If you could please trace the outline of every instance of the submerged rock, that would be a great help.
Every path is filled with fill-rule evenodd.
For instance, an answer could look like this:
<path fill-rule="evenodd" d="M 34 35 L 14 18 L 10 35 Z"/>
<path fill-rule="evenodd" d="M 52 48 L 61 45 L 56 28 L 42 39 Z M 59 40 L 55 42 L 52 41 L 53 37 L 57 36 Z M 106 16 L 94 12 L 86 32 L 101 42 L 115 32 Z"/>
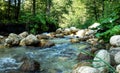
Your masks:
<path fill-rule="evenodd" d="M 33 72 L 40 71 L 40 63 L 34 60 L 25 58 L 23 59 L 23 63 L 20 67 L 19 70 L 25 72 Z"/>

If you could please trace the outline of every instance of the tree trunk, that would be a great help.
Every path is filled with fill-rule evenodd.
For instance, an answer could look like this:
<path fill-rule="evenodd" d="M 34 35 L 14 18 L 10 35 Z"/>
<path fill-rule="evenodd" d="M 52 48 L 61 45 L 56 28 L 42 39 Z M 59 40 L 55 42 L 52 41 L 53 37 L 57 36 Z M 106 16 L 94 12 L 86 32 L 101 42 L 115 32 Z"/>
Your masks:
<path fill-rule="evenodd" d="M 97 11 L 96 0 L 94 0 L 93 4 L 94 2 L 94 11 L 95 19 L 97 22 L 98 18 L 98 14 Z"/>
<path fill-rule="evenodd" d="M 102 0 L 102 15 L 104 18 L 104 9 L 105 5 L 104 4 L 104 0 Z"/>
<path fill-rule="evenodd" d="M 17 22 L 19 18 L 20 9 L 21 1 L 21 0 L 18 0 L 18 3 L 15 8 L 16 8 L 15 11 L 15 18 Z"/>
<path fill-rule="evenodd" d="M 36 0 L 33 0 L 33 9 L 32 13 L 33 11 L 33 16 L 37 15 L 36 14 Z"/>
<path fill-rule="evenodd" d="M 48 0 L 46 2 L 46 15 L 49 16 L 50 14 L 51 2 L 52 1 Z"/>
<path fill-rule="evenodd" d="M 7 18 L 8 20 L 12 19 L 10 17 L 10 12 L 11 8 L 10 10 L 11 6 L 11 0 L 8 0 L 8 7 Z"/>

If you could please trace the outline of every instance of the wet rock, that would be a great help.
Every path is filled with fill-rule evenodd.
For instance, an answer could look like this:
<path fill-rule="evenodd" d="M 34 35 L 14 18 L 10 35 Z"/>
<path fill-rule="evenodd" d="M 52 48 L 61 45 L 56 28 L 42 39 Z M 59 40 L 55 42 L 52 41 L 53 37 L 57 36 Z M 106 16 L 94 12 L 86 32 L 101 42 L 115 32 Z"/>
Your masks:
<path fill-rule="evenodd" d="M 110 44 L 114 46 L 120 46 L 120 35 L 115 35 L 111 37 L 110 40 Z"/>
<path fill-rule="evenodd" d="M 73 38 L 71 39 L 70 40 L 71 43 L 77 43 L 81 41 L 77 38 Z"/>
<path fill-rule="evenodd" d="M 23 46 L 37 46 L 39 43 L 39 41 L 35 35 L 31 34 L 29 35 L 25 38 L 20 41 L 20 45 Z"/>
<path fill-rule="evenodd" d="M 44 39 L 49 39 L 51 37 L 46 34 L 38 34 L 40 35 L 36 35 L 36 36 L 39 40 Z"/>
<path fill-rule="evenodd" d="M 34 60 L 26 58 L 23 59 L 23 63 L 20 67 L 19 70 L 25 72 L 33 72 L 40 71 L 40 63 Z"/>
<path fill-rule="evenodd" d="M 95 68 L 87 66 L 81 66 L 83 67 L 79 67 L 72 71 L 74 72 L 71 73 L 100 73 L 99 70 L 98 70 Z"/>
<path fill-rule="evenodd" d="M 56 34 L 55 37 L 59 38 L 63 38 L 64 36 L 62 33 L 60 34 Z"/>
<path fill-rule="evenodd" d="M 110 64 L 110 54 L 108 53 L 108 51 L 104 50 L 100 50 L 96 55 L 93 61 L 93 67 L 97 68 L 100 71 L 100 73 L 107 73 L 108 72 L 108 67 L 107 64 Z M 106 63 L 108 63 L 106 64 Z"/>
<path fill-rule="evenodd" d="M 116 66 L 116 72 L 120 73 L 120 64 Z"/>
<path fill-rule="evenodd" d="M 86 61 L 94 59 L 93 58 L 93 57 L 86 53 L 82 53 L 82 52 L 77 56 L 77 60 L 81 62 L 82 61 Z M 90 53 L 89 51 L 88 53 Z"/>
<path fill-rule="evenodd" d="M 29 35 L 28 32 L 25 31 L 19 34 L 19 36 L 23 38 L 27 37 Z"/>
<path fill-rule="evenodd" d="M 1 49 L 5 48 L 4 44 L 0 44 L 0 49 Z"/>
<path fill-rule="evenodd" d="M 44 48 L 49 47 L 51 47 L 55 45 L 56 44 L 47 40 L 40 40 L 39 46 Z"/>
<path fill-rule="evenodd" d="M 12 33 L 10 34 L 9 34 L 8 38 L 5 39 L 5 46 L 10 46 L 19 45 L 19 43 L 21 39 L 17 34 Z"/>

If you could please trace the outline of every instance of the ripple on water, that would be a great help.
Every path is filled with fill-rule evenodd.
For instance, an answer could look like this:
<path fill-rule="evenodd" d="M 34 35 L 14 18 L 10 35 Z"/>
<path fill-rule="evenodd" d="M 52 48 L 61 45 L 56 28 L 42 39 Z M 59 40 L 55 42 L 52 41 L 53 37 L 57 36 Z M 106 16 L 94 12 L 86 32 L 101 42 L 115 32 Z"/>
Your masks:
<path fill-rule="evenodd" d="M 54 46 L 49 48 L 42 48 L 42 49 L 38 47 L 36 49 L 34 46 L 32 50 L 30 47 L 18 47 L 10 48 L 2 50 L 0 50 L 0 70 L 11 69 L 9 68 L 16 69 L 19 64 L 17 62 L 16 64 L 16 59 L 12 58 L 10 58 L 16 55 L 19 55 L 15 57 L 20 57 L 24 55 L 33 59 L 37 60 L 41 65 L 42 70 L 43 68 L 43 72 L 41 73 L 70 73 L 73 67 L 77 62 L 76 60 L 77 56 L 80 52 L 81 49 L 89 47 L 87 44 L 81 43 L 71 43 L 70 44 L 69 39 L 53 39 L 55 40 L 50 40 L 52 41 L 56 43 L 58 43 Z"/>

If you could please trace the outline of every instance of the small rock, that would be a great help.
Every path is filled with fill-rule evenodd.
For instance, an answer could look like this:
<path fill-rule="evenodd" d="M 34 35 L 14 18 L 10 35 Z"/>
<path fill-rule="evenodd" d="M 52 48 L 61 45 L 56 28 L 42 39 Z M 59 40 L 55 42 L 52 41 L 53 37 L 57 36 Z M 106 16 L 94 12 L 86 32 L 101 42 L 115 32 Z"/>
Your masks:
<path fill-rule="evenodd" d="M 93 67 L 97 68 L 100 71 L 100 73 L 107 73 L 108 72 L 108 67 L 107 64 L 110 64 L 110 54 L 106 50 L 101 50 L 96 55 L 93 61 Z M 106 64 L 106 63 L 108 63 Z"/>
<path fill-rule="evenodd" d="M 110 40 L 110 44 L 114 46 L 118 46 L 119 48 L 120 44 L 120 35 L 115 35 L 111 37 Z"/>
<path fill-rule="evenodd" d="M 81 41 L 77 38 L 73 38 L 71 39 L 70 40 L 71 43 L 77 43 Z"/>
<path fill-rule="evenodd" d="M 99 70 L 98 70 L 95 68 L 87 66 L 81 66 L 83 67 L 79 67 L 72 71 L 74 72 L 71 73 L 100 73 Z"/>

